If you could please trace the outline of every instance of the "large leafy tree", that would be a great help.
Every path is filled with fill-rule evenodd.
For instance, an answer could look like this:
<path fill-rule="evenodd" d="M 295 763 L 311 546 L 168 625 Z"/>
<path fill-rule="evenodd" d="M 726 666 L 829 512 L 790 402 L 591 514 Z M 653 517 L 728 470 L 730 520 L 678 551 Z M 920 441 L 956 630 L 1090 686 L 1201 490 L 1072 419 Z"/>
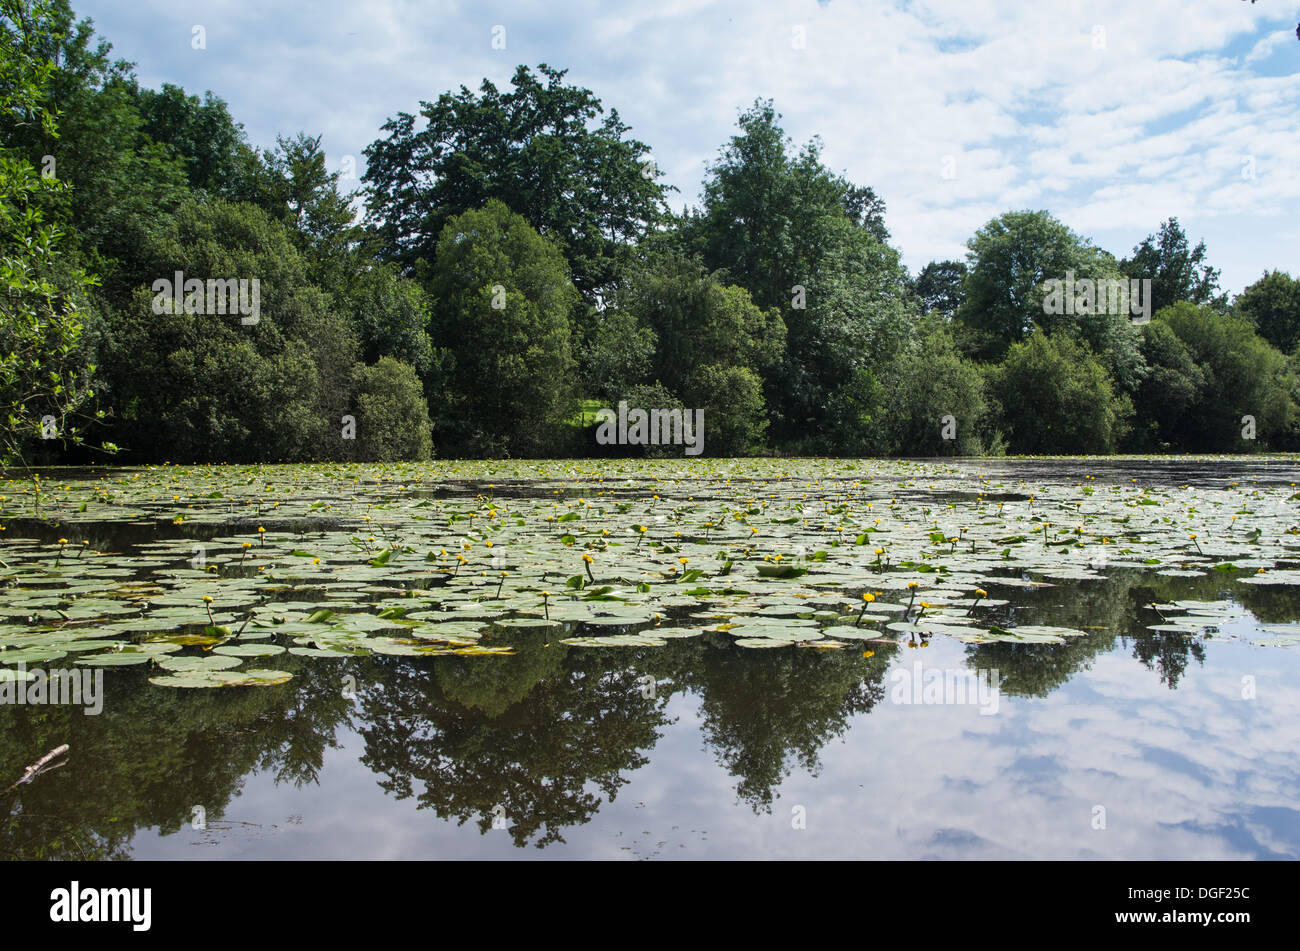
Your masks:
<path fill-rule="evenodd" d="M 251 199 L 258 186 L 256 171 L 259 163 L 253 149 L 244 141 L 243 126 L 232 118 L 225 102 L 208 91 L 202 98 L 188 94 L 179 86 L 166 83 L 158 90 L 140 89 L 136 94 L 143 132 L 183 162 L 189 187 L 228 199 Z"/>
<path fill-rule="evenodd" d="M 358 366 L 355 371 L 356 456 L 368 461 L 428 460 L 432 451 L 428 410 L 419 378 L 411 366 L 391 357 L 384 356 L 374 366 Z"/>
<path fill-rule="evenodd" d="M 647 232 L 665 214 L 664 193 L 645 144 L 632 138 L 615 109 L 606 114 L 598 98 L 589 90 L 563 83 L 566 72 L 540 64 L 537 75 L 521 65 L 504 93 L 486 79 L 476 94 L 463 86 L 458 93 L 444 93 L 434 102 L 422 102 L 419 116 L 401 112 L 383 125 L 385 136 L 367 147 L 366 189 L 371 230 L 379 255 L 411 270 L 420 259 L 433 260 L 445 225 L 454 216 L 479 209 L 489 200 L 497 199 L 564 250 L 576 288 L 589 296 L 610 284 L 630 252 L 629 244 Z"/>
<path fill-rule="evenodd" d="M 1006 357 L 992 377 L 992 393 L 1001 404 L 1003 424 L 1007 427 L 1009 448 L 1018 453 L 1109 453 L 1126 433 L 1132 407 L 1126 396 L 1116 394 L 1108 375 L 1087 346 L 1066 333 L 1049 335 L 1038 333 L 1010 347 Z"/>
<path fill-rule="evenodd" d="M 788 334 L 786 357 L 771 379 L 770 392 L 776 410 L 774 424 L 777 436 L 801 452 L 826 453 L 856 452 L 866 436 L 861 427 L 877 413 L 875 407 L 863 398 L 875 392 L 873 381 L 908 339 L 917 314 L 908 293 L 907 276 L 897 252 L 870 232 L 840 218 L 828 231 L 828 243 L 809 281 L 803 307 L 790 306 L 784 311 Z"/>
<path fill-rule="evenodd" d="M 1234 301 L 1236 311 L 1251 321 L 1259 335 L 1283 352 L 1290 353 L 1300 346 L 1300 281 L 1279 270 L 1267 271 L 1262 278 L 1246 288 Z"/>
<path fill-rule="evenodd" d="M 1296 382 L 1285 356 L 1259 337 L 1248 320 L 1182 301 L 1157 313 L 1154 322 L 1166 325 L 1183 345 L 1200 370 L 1204 382 L 1188 401 L 1186 411 L 1162 427 L 1182 449 L 1215 451 L 1246 451 L 1271 441 L 1287 439 L 1297 421 L 1297 409 L 1292 392 Z M 1253 427 L 1242 421 L 1246 416 L 1253 417 Z"/>
<path fill-rule="evenodd" d="M 968 272 L 963 286 L 964 298 L 955 315 L 963 327 L 966 347 L 975 355 L 987 359 L 999 360 L 1011 345 L 1027 338 L 1036 329 L 1080 328 L 1081 315 L 1049 315 L 1044 311 L 1045 281 L 1063 279 L 1072 271 L 1076 280 L 1084 278 L 1099 279 L 1120 277 L 1113 259 L 1046 211 L 1018 211 L 1005 213 L 984 225 L 968 243 Z"/>
<path fill-rule="evenodd" d="M 689 216 L 684 225 L 690 249 L 699 253 L 711 269 L 725 268 L 734 282 L 749 289 L 761 307 L 789 307 L 795 285 L 807 286 L 832 242 L 837 225 L 855 212 L 863 225 L 881 219 L 884 207 L 877 200 L 863 201 L 848 182 L 828 171 L 820 160 L 821 143 L 815 139 L 796 152 L 771 101 L 759 100 L 738 118 L 739 132 L 721 150 L 718 160 L 709 168 L 703 191 L 703 207 Z"/>
<path fill-rule="evenodd" d="M 657 344 L 648 375 L 678 395 L 684 392 L 700 368 L 711 364 L 746 367 L 760 370 L 769 368 L 781 357 L 785 343 L 785 327 L 776 309 L 758 308 L 745 288 L 725 284 L 720 274 L 707 272 L 702 266 L 680 255 L 667 254 L 635 268 L 616 298 L 617 307 L 630 313 L 655 334 Z"/>
<path fill-rule="evenodd" d="M 682 222 L 683 244 L 710 268 L 726 270 L 729 280 L 749 290 L 760 307 L 779 307 L 788 331 L 785 358 L 764 377 L 775 437 L 782 442 L 798 441 L 809 451 L 833 451 L 859 436 L 841 424 L 870 415 L 861 399 L 873 391 L 870 367 L 886 358 L 888 342 L 902 334 L 907 281 L 897 255 L 885 242 L 884 205 L 871 189 L 856 186 L 824 167 L 816 138 L 796 151 L 771 100 L 759 100 L 739 117 L 739 131 L 721 150 L 705 181 L 703 205 Z"/>
<path fill-rule="evenodd" d="M 83 311 L 93 279 L 65 257 L 62 228 L 48 217 L 66 191 L 66 184 L 39 174 L 34 166 L 11 148 L 0 148 L 0 464 L 24 463 L 39 440 L 82 441 L 79 419 L 93 394 L 89 379 L 95 368 L 88 363 L 83 340 Z M 0 113 L 7 127 L 49 141 L 57 140 L 58 129 L 48 90 L 56 68 L 47 53 L 59 28 L 58 6 L 39 0 L 6 0 L 0 8 Z"/>
<path fill-rule="evenodd" d="M 1153 313 L 1180 301 L 1186 301 L 1198 305 L 1215 305 L 1220 309 L 1226 301 L 1218 292 L 1219 271 L 1206 264 L 1206 247 L 1203 240 L 1191 247 L 1185 232 L 1175 216 L 1160 224 L 1158 234 L 1150 235 L 1134 248 L 1132 256 L 1121 263 L 1122 271 L 1131 279 L 1150 279 Z"/>
<path fill-rule="evenodd" d="M 921 322 L 897 355 L 881 373 L 882 391 L 879 418 L 872 421 L 873 439 L 867 443 L 872 451 L 907 456 L 971 455 L 985 450 L 982 438 L 988 410 L 984 382 L 977 366 L 960 356 L 948 326 L 935 316 Z"/>
<path fill-rule="evenodd" d="M 449 444 L 455 452 L 495 455 L 543 454 L 554 445 L 553 427 L 566 419 L 573 380 L 568 316 L 578 296 L 559 248 L 501 202 L 492 199 L 484 208 L 453 217 L 442 229 L 430 285 L 437 302 L 433 337 L 445 353 L 437 392 L 447 394 L 451 403 L 444 408 L 439 444 Z"/>
<path fill-rule="evenodd" d="M 173 280 L 177 270 L 187 278 L 232 280 L 259 281 L 257 323 L 244 323 L 244 314 L 206 312 L 176 312 L 149 282 L 111 309 L 107 318 L 110 331 L 103 344 L 104 395 L 113 408 L 122 443 L 135 457 L 195 461 L 297 461 L 344 456 L 341 420 L 347 413 L 359 343 L 350 322 L 333 307 L 330 297 L 309 281 L 307 267 L 289 229 L 252 204 L 191 201 L 162 225 L 141 250 L 142 267 L 156 279 Z"/>
<path fill-rule="evenodd" d="M 967 272 L 966 264 L 958 261 L 946 260 L 929 262 L 919 273 L 914 283 L 914 291 L 919 301 L 923 314 L 936 313 L 950 321 L 957 311 L 963 299 L 963 286 Z"/>
<path fill-rule="evenodd" d="M 58 127 L 22 122 L 14 110 L 0 111 L 0 135 L 9 147 L 49 175 L 72 186 L 58 196 L 69 227 L 69 248 L 80 248 L 111 294 L 137 279 L 127 262 L 157 220 L 178 207 L 187 192 L 184 164 L 147 135 L 137 105 L 137 88 L 128 62 L 112 59 L 110 43 L 96 38 L 91 20 L 77 20 L 66 0 L 38 4 L 14 0 L 14 24 L 26 24 L 24 31 L 28 54 L 48 64 L 47 107 L 59 115 Z"/>
<path fill-rule="evenodd" d="M 712 454 L 747 454 L 761 449 L 767 426 L 762 374 L 775 368 L 784 353 L 787 331 L 777 308 L 760 309 L 746 288 L 725 284 L 720 273 L 709 273 L 694 260 L 673 252 L 653 256 L 633 270 L 616 297 L 616 307 L 632 316 L 657 344 L 646 363 L 643 380 L 663 385 L 688 408 L 704 410 L 706 419 L 705 452 Z M 621 339 L 624 353 L 638 340 L 635 332 L 624 328 Z M 620 326 L 617 317 L 609 323 Z"/>

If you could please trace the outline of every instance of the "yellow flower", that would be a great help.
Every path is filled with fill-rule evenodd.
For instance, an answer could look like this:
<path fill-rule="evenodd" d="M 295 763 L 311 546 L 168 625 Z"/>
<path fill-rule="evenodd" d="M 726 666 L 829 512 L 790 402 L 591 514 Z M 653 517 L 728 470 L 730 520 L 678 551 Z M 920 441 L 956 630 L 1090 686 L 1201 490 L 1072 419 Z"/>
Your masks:
<path fill-rule="evenodd" d="M 982 598 L 987 596 L 987 592 L 982 589 L 976 589 L 976 594 Z"/>
<path fill-rule="evenodd" d="M 61 538 L 58 540 L 58 544 L 62 545 L 66 545 L 69 541 L 65 538 Z"/>
<path fill-rule="evenodd" d="M 211 596 L 205 595 L 201 598 L 205 604 L 213 603 L 213 599 Z"/>
<path fill-rule="evenodd" d="M 582 556 L 582 560 L 585 562 L 590 563 L 593 561 L 593 557 L 588 553 L 584 553 Z"/>
<path fill-rule="evenodd" d="M 870 603 L 875 601 L 875 595 L 869 593 L 865 593 L 861 596 L 864 602 Z"/>
<path fill-rule="evenodd" d="M 914 589 L 919 587 L 918 582 L 913 581 L 909 581 L 906 586 L 910 589 Z"/>

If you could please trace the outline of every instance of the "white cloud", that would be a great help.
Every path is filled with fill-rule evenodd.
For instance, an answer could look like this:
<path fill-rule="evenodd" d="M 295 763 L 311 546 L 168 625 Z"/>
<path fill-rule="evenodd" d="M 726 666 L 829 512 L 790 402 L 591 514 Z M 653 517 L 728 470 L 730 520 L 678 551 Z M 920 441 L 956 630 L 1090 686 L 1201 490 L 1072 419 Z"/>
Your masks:
<path fill-rule="evenodd" d="M 1100 229 L 1122 255 L 1167 217 L 1178 216 L 1194 240 L 1203 236 L 1228 288 L 1238 290 L 1266 267 L 1289 266 L 1280 229 L 1299 212 L 1295 171 L 1300 162 L 1300 74 L 1275 75 L 1280 57 L 1300 58 L 1293 31 L 1300 9 L 1205 0 L 1106 0 L 1040 5 L 1004 0 L 935 0 L 759 4 L 674 0 L 654 5 L 583 2 L 557 7 L 541 3 L 429 5 L 393 0 L 358 5 L 331 0 L 286 12 L 247 0 L 199 0 L 181 12 L 162 0 L 123 5 L 87 0 L 77 4 L 137 67 L 147 85 L 169 81 L 224 96 L 257 145 L 271 145 L 276 134 L 322 133 L 330 155 L 360 155 L 388 117 L 463 84 L 475 89 L 484 76 L 504 86 L 518 63 L 568 67 L 570 81 L 587 86 L 630 124 L 679 192 L 671 204 L 696 201 L 705 165 L 733 132 L 737 112 L 758 97 L 772 97 L 797 144 L 820 133 L 827 165 L 875 188 L 889 203 L 888 223 L 912 268 L 958 247 L 993 213 L 1028 206 L 1047 207 L 1074 227 Z M 192 23 L 209 28 L 207 51 L 188 48 Z M 1239 177 L 1242 155 L 1253 155 L 1257 174 L 1252 182 Z M 954 156 L 958 177 L 947 181 L 940 172 L 943 156 Z M 505 26 L 507 49 L 491 49 L 492 27 Z"/>

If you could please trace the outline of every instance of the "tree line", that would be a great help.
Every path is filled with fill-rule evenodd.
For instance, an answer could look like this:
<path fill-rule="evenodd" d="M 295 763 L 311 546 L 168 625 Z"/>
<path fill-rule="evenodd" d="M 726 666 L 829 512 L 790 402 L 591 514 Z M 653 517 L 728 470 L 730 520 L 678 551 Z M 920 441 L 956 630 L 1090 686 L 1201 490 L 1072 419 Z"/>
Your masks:
<path fill-rule="evenodd" d="M 508 88 L 463 86 L 389 119 L 366 151 L 357 189 L 328 165 L 319 138 L 302 133 L 256 149 L 221 99 L 168 84 L 149 90 L 65 0 L 0 0 L 0 462 L 114 460 L 122 462 L 241 462 L 597 454 L 591 409 L 602 406 L 703 409 L 709 455 L 909 455 L 1300 449 L 1300 280 L 1274 269 L 1230 300 L 1205 250 L 1171 217 L 1123 258 L 1096 246 L 1046 211 L 1007 211 L 975 232 L 964 261 L 937 261 L 910 275 L 890 238 L 882 197 L 826 167 L 817 138 L 796 148 L 771 101 L 756 100 L 706 171 L 699 203 L 676 212 L 647 145 L 590 91 L 567 83 L 564 69 L 518 67 Z M 1044 307 L 1049 281 L 1150 282 L 1150 321 L 1095 306 Z M 210 310 L 209 298 L 176 290 L 177 307 L 158 308 L 158 281 L 257 281 L 257 320 Z"/>

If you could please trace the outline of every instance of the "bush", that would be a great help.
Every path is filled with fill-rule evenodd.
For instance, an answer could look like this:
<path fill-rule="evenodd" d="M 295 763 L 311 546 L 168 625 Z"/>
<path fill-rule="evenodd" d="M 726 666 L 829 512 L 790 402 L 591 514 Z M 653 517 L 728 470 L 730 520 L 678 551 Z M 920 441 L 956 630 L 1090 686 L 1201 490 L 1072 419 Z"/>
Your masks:
<path fill-rule="evenodd" d="M 882 375 L 885 403 L 881 421 L 883 452 L 911 456 L 976 455 L 986 451 L 980 436 L 987 412 L 983 381 L 977 367 L 961 357 L 949 331 L 941 325 L 922 330 L 920 340 L 904 350 L 891 362 Z"/>
<path fill-rule="evenodd" d="M 431 429 L 426 401 L 422 393 L 419 377 L 411 366 L 391 357 L 383 357 L 374 366 L 357 366 L 354 376 L 354 398 L 356 423 L 355 456 L 360 462 L 427 461 L 432 455 Z"/>
<path fill-rule="evenodd" d="M 1106 372 L 1087 347 L 1064 334 L 1049 336 L 1040 332 L 1010 347 L 1007 356 L 992 378 L 994 391 L 1002 410 L 1002 421 L 1008 433 L 1009 450 L 1016 453 L 1110 453 L 1125 432 L 1132 407 L 1128 398 L 1116 395 Z"/>

